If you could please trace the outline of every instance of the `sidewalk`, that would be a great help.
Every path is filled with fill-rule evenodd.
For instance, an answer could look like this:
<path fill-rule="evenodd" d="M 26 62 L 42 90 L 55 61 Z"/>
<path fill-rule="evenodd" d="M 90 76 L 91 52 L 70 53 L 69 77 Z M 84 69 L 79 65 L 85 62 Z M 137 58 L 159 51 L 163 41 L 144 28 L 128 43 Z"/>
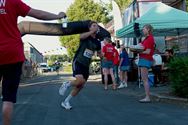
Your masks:
<path fill-rule="evenodd" d="M 180 105 L 184 106 L 188 106 L 188 99 L 186 98 L 182 98 L 175 96 L 171 93 L 171 88 L 169 84 L 168 84 L 164 86 L 155 87 L 151 87 L 150 90 L 151 97 L 152 101 L 156 102 L 160 102 L 171 103 Z M 128 82 L 128 87 L 123 89 L 120 89 L 120 91 L 125 92 L 128 94 L 135 95 L 133 96 L 140 97 L 144 97 L 144 89 L 143 85 L 139 88 L 138 84 L 136 83 L 138 82 Z M 90 75 L 88 82 L 89 81 L 96 81 L 98 83 L 102 84 L 101 74 L 97 74 L 99 75 Z"/>

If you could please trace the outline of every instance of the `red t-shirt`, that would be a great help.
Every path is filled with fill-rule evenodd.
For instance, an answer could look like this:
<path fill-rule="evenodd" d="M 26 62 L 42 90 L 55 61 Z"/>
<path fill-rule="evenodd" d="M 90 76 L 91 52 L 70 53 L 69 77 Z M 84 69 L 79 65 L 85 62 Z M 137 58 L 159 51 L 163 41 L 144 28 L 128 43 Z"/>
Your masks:
<path fill-rule="evenodd" d="M 102 52 L 104 53 L 104 57 L 109 61 L 113 61 L 114 57 L 114 54 L 115 50 L 114 46 L 108 43 L 109 44 L 105 44 L 107 45 L 103 46 Z"/>
<path fill-rule="evenodd" d="M 153 36 L 151 35 L 147 36 L 141 43 L 144 47 L 144 50 L 149 49 L 151 50 L 149 54 L 145 54 L 141 53 L 139 54 L 139 58 L 147 59 L 148 60 L 153 61 L 153 57 L 152 57 L 154 53 L 154 45 L 155 45 Z"/>
<path fill-rule="evenodd" d="M 119 54 L 117 50 L 115 48 L 115 54 L 113 62 L 114 65 L 119 65 L 119 61 L 120 59 L 119 58 Z"/>
<path fill-rule="evenodd" d="M 20 62 L 24 61 L 25 59 L 23 45 L 20 32 L 17 27 L 17 20 L 18 16 L 20 16 L 24 17 L 27 15 L 31 8 L 20 0 L 0 0 L 0 65 L 4 64 L 8 64 Z"/>

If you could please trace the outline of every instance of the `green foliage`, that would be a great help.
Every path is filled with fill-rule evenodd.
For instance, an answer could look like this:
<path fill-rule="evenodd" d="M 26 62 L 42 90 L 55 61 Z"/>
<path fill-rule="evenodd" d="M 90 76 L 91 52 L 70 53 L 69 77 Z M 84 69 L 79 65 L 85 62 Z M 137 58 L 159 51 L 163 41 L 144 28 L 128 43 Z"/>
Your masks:
<path fill-rule="evenodd" d="M 173 92 L 177 95 L 183 97 L 187 97 L 188 99 L 188 56 L 183 56 L 185 57 L 175 57 L 169 64 L 170 74 L 169 72 L 170 81 L 172 82 L 171 86 L 172 85 Z"/>
<path fill-rule="evenodd" d="M 177 45 L 173 45 L 172 47 L 173 51 L 179 51 L 180 50 L 179 45 L 175 44 Z"/>
<path fill-rule="evenodd" d="M 69 59 L 68 55 L 64 54 L 62 55 L 53 55 L 46 57 L 48 60 L 48 65 L 51 66 L 53 65 L 56 60 L 60 61 L 58 62 L 63 62 L 67 61 L 70 62 L 70 57 Z"/>
<path fill-rule="evenodd" d="M 54 63 L 52 60 L 48 60 L 48 66 L 52 66 Z"/>
<path fill-rule="evenodd" d="M 68 9 L 66 13 L 68 17 L 68 20 L 71 21 L 88 20 L 93 20 L 98 22 L 107 23 L 109 21 L 107 9 L 100 5 L 100 4 L 93 2 L 93 0 L 75 0 L 75 1 Z M 69 36 L 64 36 L 60 37 L 61 44 L 66 48 L 67 48 L 68 54 L 70 57 L 72 59 L 78 47 L 79 43 L 79 35 L 73 35 Z"/>
<path fill-rule="evenodd" d="M 124 10 L 129 6 L 132 1 L 133 0 L 114 0 L 117 4 L 119 7 L 121 12 L 123 12 L 123 10 Z M 112 4 L 110 4 L 109 7 L 112 11 Z"/>
<path fill-rule="evenodd" d="M 67 51 L 70 58 L 71 60 L 73 58 L 76 51 L 78 47 L 79 43 L 79 35 L 72 35 L 70 36 L 66 36 L 60 37 L 61 45 L 65 47 L 66 49 L 67 47 Z"/>
<path fill-rule="evenodd" d="M 93 0 L 75 0 L 75 1 L 68 9 L 67 14 L 70 21 L 87 20 L 93 20 L 98 22 L 107 23 L 109 21 L 107 16 L 108 14 L 108 13 L 104 7 L 97 3 L 93 2 Z"/>

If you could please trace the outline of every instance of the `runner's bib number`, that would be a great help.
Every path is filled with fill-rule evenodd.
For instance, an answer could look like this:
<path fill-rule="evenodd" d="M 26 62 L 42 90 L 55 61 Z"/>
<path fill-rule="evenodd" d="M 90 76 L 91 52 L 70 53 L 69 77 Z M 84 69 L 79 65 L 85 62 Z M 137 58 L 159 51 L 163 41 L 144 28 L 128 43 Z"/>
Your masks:
<path fill-rule="evenodd" d="M 85 50 L 83 55 L 88 58 L 92 58 L 92 57 L 94 53 L 92 50 L 86 49 Z"/>

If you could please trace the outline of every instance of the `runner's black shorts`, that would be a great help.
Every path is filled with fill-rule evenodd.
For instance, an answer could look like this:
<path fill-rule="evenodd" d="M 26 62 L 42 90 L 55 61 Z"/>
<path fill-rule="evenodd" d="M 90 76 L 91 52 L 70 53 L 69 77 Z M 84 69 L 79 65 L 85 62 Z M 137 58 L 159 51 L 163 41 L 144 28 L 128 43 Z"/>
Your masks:
<path fill-rule="evenodd" d="M 89 77 L 89 67 L 87 67 L 77 61 L 73 61 L 72 70 L 73 68 L 73 76 L 75 77 L 77 75 L 83 75 L 84 78 L 87 82 L 87 80 Z"/>
<path fill-rule="evenodd" d="M 19 84 L 22 71 L 22 66 L 23 62 L 19 62 L 19 63 L 10 64 L 0 65 L 0 81 L 2 81 L 2 96 L 3 96 L 2 100 L 5 101 L 16 103 L 16 97 Z"/>

